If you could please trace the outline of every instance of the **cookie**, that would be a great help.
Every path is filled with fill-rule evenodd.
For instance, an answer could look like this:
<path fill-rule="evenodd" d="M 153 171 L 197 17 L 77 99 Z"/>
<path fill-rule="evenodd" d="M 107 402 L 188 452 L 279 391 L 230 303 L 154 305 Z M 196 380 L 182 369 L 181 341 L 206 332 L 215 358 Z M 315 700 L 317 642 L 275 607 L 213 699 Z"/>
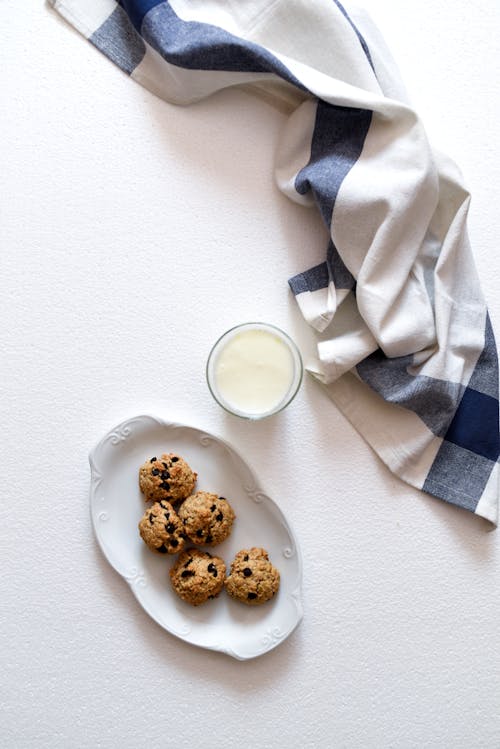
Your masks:
<path fill-rule="evenodd" d="M 144 463 L 139 470 L 139 486 L 147 501 L 157 501 L 164 499 L 173 502 L 186 498 L 192 493 L 196 482 L 197 476 L 182 457 L 174 453 L 162 454 L 159 458 L 153 457 Z"/>
<path fill-rule="evenodd" d="M 208 600 L 216 597 L 222 589 L 224 584 L 226 569 L 224 561 L 220 558 L 198 549 L 190 548 L 180 554 L 176 562 L 170 570 L 170 578 L 173 589 L 180 598 L 194 606 L 202 604 Z"/>
<path fill-rule="evenodd" d="M 179 516 L 183 524 L 185 534 L 193 543 L 212 546 L 221 543 L 229 536 L 235 516 L 233 509 L 226 499 L 215 494 L 202 491 L 199 491 L 185 500 L 179 509 Z"/>
<path fill-rule="evenodd" d="M 185 546 L 185 541 L 182 524 L 177 514 L 170 503 L 165 500 L 153 504 L 151 508 L 147 510 L 139 523 L 139 532 L 141 537 L 149 548 L 154 551 L 165 554 L 174 554 L 183 550 Z"/>
<path fill-rule="evenodd" d="M 280 572 L 271 564 L 267 551 L 261 548 L 253 547 L 249 549 L 243 549 L 237 553 L 231 565 L 230 575 L 226 578 L 225 585 L 228 594 L 235 599 L 249 605 L 259 605 L 271 599 L 279 589 L 280 579 Z"/>

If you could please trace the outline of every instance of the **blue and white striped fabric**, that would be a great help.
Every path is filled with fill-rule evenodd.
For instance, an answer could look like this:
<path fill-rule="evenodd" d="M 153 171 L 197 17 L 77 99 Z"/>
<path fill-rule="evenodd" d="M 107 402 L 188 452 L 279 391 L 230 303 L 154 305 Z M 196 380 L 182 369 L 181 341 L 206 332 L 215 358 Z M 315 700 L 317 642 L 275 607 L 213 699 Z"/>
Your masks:
<path fill-rule="evenodd" d="M 223 88 L 240 84 L 273 100 L 290 113 L 275 164 L 277 181 L 284 194 L 302 205 L 316 206 L 331 236 L 324 263 L 299 273 L 288 282 L 306 319 L 318 332 L 318 360 L 312 368 L 335 402 L 393 472 L 412 485 L 497 523 L 499 483 L 498 363 L 494 337 L 469 248 L 465 223 L 470 199 L 455 166 L 445 156 L 431 152 L 421 121 L 409 105 L 390 57 L 376 29 L 362 12 L 333 0 L 105 0 L 49 0 L 56 10 L 131 77 L 171 103 L 186 105 Z"/>

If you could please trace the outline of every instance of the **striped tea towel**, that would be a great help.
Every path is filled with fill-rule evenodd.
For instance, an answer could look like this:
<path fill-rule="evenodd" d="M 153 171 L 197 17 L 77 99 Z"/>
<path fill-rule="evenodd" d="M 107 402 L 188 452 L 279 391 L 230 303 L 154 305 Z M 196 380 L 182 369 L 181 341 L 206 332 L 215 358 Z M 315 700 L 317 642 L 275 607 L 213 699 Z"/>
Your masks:
<path fill-rule="evenodd" d="M 298 204 L 316 206 L 331 236 L 324 262 L 295 276 L 288 282 L 307 321 L 319 332 L 318 358 L 313 370 L 338 406 L 393 472 L 412 485 L 497 523 L 499 482 L 498 363 L 494 336 L 469 249 L 466 226 L 469 198 L 456 167 L 443 155 L 431 152 L 422 124 L 410 106 L 389 55 L 376 29 L 363 13 L 334 0 L 120 0 L 49 0 L 56 10 L 131 77 L 171 103 L 188 104 L 227 86 L 244 85 L 272 99 L 290 112 L 277 156 L 276 175 L 281 190 Z"/>

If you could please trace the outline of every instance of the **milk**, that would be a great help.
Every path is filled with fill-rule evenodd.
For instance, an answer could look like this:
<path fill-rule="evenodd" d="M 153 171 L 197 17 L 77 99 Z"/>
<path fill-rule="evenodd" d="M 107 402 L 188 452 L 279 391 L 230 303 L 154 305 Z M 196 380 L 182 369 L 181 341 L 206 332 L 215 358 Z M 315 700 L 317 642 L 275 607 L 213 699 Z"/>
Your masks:
<path fill-rule="evenodd" d="M 280 409 L 294 395 L 299 384 L 301 371 L 297 382 L 297 356 L 300 365 L 300 356 L 293 351 L 291 341 L 279 331 L 271 327 L 243 325 L 228 334 L 219 341 L 214 352 L 214 359 L 211 371 L 211 384 L 215 396 L 223 406 L 234 412 L 251 418 L 267 415 Z"/>

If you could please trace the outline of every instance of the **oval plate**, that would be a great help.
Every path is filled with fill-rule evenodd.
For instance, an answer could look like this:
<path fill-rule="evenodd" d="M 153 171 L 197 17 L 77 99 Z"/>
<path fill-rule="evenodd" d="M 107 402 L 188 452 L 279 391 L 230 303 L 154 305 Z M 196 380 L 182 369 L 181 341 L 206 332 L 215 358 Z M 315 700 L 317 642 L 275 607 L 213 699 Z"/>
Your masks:
<path fill-rule="evenodd" d="M 90 500 L 92 521 L 98 542 L 109 563 L 129 584 L 133 593 L 146 612 L 168 632 L 194 645 L 226 653 L 240 660 L 253 658 L 271 650 L 287 638 L 301 620 L 301 559 L 296 539 L 279 507 L 260 488 L 252 471 L 231 446 L 219 438 L 193 427 L 167 422 L 152 416 L 137 416 L 121 423 L 106 435 L 90 454 L 91 478 Z M 171 589 L 168 572 L 177 557 L 154 554 L 143 543 L 138 532 L 138 523 L 147 506 L 138 488 L 138 471 L 141 464 L 152 456 L 171 451 L 180 453 L 198 474 L 197 490 L 211 491 L 228 498 L 237 514 L 231 535 L 225 542 L 208 550 L 224 559 L 228 568 L 237 550 L 254 546 L 264 547 L 281 575 L 280 591 L 273 600 L 259 607 L 249 607 L 232 600 L 223 591 L 218 598 L 202 606 L 193 607 L 178 598 Z"/>

